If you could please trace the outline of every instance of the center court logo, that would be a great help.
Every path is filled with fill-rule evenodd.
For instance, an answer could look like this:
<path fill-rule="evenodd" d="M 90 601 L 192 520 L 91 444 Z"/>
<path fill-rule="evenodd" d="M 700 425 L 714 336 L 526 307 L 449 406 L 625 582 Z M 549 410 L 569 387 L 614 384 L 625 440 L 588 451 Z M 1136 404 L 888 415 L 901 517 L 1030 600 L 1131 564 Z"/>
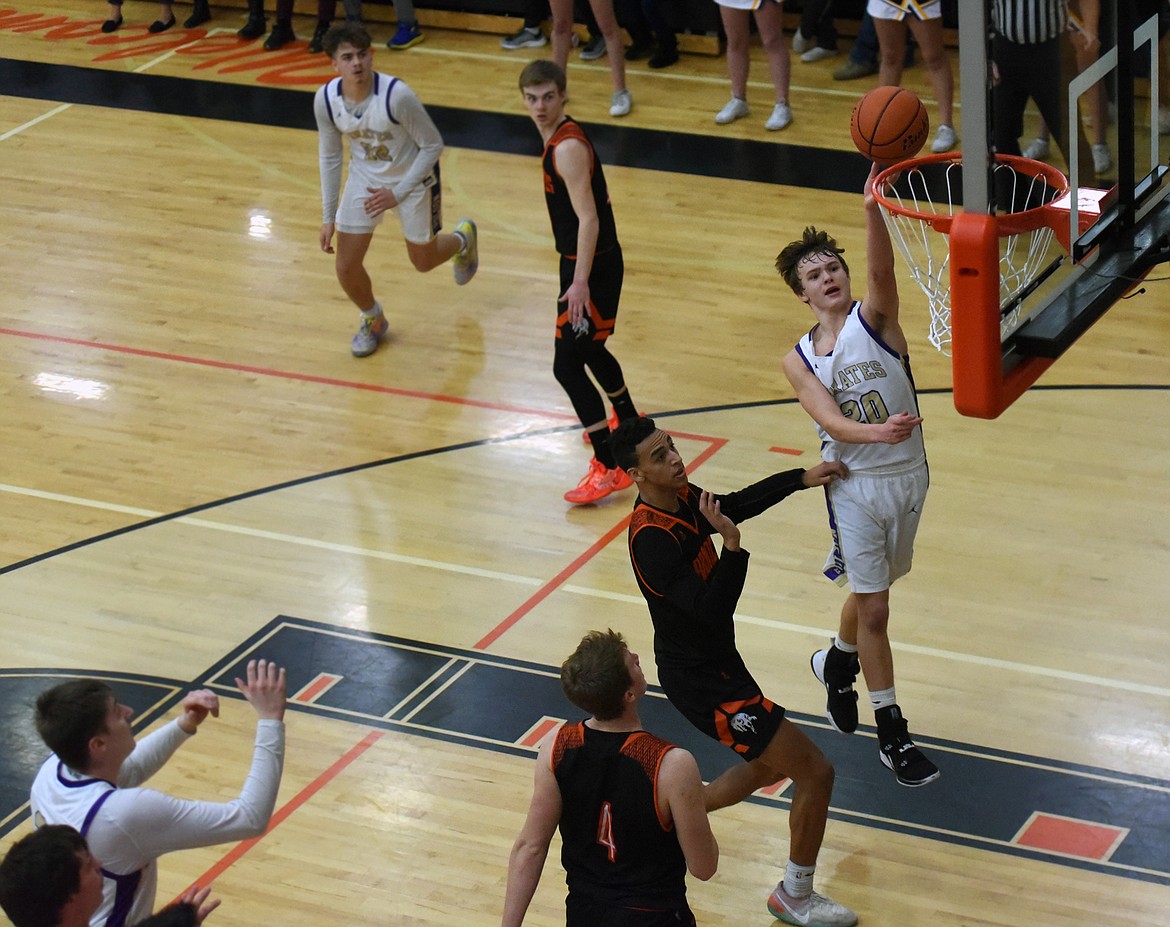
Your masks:
<path fill-rule="evenodd" d="M 23 12 L 9 8 L 0 8 L 0 33 L 27 34 L 39 33 L 45 41 L 78 43 L 91 47 L 94 53 L 92 62 L 100 63 L 132 58 L 150 59 L 170 53 L 176 58 L 195 59 L 193 71 L 212 70 L 219 76 L 252 72 L 257 83 L 280 86 L 319 86 L 334 74 L 328 57 L 320 54 L 310 55 L 305 48 L 272 52 L 265 51 L 258 42 L 241 40 L 233 31 L 211 34 L 206 28 L 178 29 L 165 35 L 150 34 L 145 26 L 125 26 L 116 33 L 102 34 L 99 20 Z"/>

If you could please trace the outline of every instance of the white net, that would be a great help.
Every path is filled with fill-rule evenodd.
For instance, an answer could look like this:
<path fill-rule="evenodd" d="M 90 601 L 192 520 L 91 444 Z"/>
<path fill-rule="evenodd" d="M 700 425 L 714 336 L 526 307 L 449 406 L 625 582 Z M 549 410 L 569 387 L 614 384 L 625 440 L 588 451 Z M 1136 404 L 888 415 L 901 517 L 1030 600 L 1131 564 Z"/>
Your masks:
<path fill-rule="evenodd" d="M 890 236 L 907 262 L 914 280 L 926 295 L 930 310 L 929 343 L 949 356 L 951 341 L 950 245 L 950 220 L 962 207 L 961 155 L 910 162 L 900 171 L 883 173 L 874 187 Z M 1020 324 L 1022 303 L 1018 298 L 1052 258 L 1054 251 L 1054 233 L 1048 225 L 1017 230 L 1025 212 L 1047 204 L 1067 190 L 1067 186 L 1053 186 L 1054 174 L 1046 169 L 1047 175 L 1027 173 L 1031 163 L 1018 159 L 996 159 L 991 179 L 997 200 L 1017 221 L 999 224 L 1001 335 L 1004 339 Z"/>

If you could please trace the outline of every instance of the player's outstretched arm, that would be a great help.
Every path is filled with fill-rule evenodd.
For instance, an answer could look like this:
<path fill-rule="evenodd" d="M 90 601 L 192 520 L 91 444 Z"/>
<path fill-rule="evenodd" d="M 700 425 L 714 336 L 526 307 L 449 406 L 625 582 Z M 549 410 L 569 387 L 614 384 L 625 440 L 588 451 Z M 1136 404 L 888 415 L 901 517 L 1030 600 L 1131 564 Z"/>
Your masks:
<path fill-rule="evenodd" d="M 797 352 L 793 350 L 784 358 L 783 367 L 802 407 L 834 440 L 845 443 L 858 444 L 878 443 L 897 444 L 909 438 L 915 426 L 922 423 L 921 417 L 903 412 L 896 413 L 883 423 L 858 422 L 845 416 L 829 392 L 810 370 Z"/>
<path fill-rule="evenodd" d="M 899 297 L 895 273 L 893 246 L 879 205 L 873 194 L 873 181 L 881 169 L 874 163 L 864 186 L 864 201 L 867 250 L 867 291 L 862 303 L 862 313 L 866 321 L 896 350 L 905 355 L 908 349 L 899 324 Z"/>
<path fill-rule="evenodd" d="M 704 788 L 696 762 L 690 752 L 676 747 L 663 757 L 658 773 L 658 787 L 669 808 L 674 827 L 690 873 L 705 882 L 715 874 L 719 859 L 719 847 L 711 828 L 705 805 Z"/>
<path fill-rule="evenodd" d="M 269 661 L 261 659 L 249 661 L 246 668 L 246 679 L 235 678 L 235 682 L 241 693 L 252 706 L 260 719 L 282 721 L 287 704 L 286 691 L 286 670 Z"/>
<path fill-rule="evenodd" d="M 562 809 L 561 795 L 551 765 L 552 746 L 555 738 L 548 738 L 538 753 L 534 781 L 534 788 L 526 821 L 511 850 L 502 922 L 502 927 L 520 927 L 538 884 L 553 835 L 560 820 Z"/>
<path fill-rule="evenodd" d="M 848 477 L 848 468 L 841 461 L 822 461 L 821 463 L 806 470 L 802 477 L 803 484 L 807 487 L 823 486 L 833 482 L 838 479 L 844 479 Z"/>

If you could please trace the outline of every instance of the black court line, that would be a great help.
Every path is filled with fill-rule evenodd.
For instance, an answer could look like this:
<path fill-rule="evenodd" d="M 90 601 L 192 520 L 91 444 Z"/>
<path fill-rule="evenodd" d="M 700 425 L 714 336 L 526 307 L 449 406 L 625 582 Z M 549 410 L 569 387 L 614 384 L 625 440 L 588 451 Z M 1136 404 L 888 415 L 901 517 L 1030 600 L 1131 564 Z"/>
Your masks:
<path fill-rule="evenodd" d="M 110 680 L 120 700 L 134 708 L 138 731 L 166 715 L 191 688 L 209 687 L 226 697 L 240 698 L 234 682 L 252 658 L 273 659 L 287 669 L 289 692 L 297 692 L 325 672 L 342 678 L 311 704 L 290 702 L 291 711 L 522 757 L 534 757 L 534 748 L 522 745 L 523 738 L 542 718 L 578 719 L 582 714 L 562 696 L 556 667 L 484 653 L 279 615 L 194 680 L 184 681 L 127 674 L 43 668 L 4 670 L 0 679 L 0 838 L 26 819 L 29 786 L 47 752 L 32 726 L 32 706 L 37 694 L 60 679 L 85 675 Z M 790 711 L 786 715 L 816 741 L 838 770 L 830 816 L 835 820 L 963 846 L 1170 886 L 1170 781 L 924 736 L 915 739 L 931 749 L 944 774 L 940 780 L 921 790 L 900 789 L 878 761 L 873 728 L 864 725 L 850 738 L 834 733 L 818 718 Z M 1122 837 L 1108 859 L 1088 859 L 1024 847 L 1012 839 L 1036 812 L 1117 827 Z M 699 735 L 671 706 L 658 687 L 652 687 L 641 708 L 646 727 L 692 751 L 708 781 L 738 760 L 727 749 Z M 783 792 L 776 798 L 753 796 L 748 801 L 770 811 L 789 808 Z"/>
<path fill-rule="evenodd" d="M 227 83 L 201 79 L 134 73 L 0 58 L 0 85 L 4 94 L 24 98 L 315 131 L 311 91 Z M 681 174 L 804 187 L 852 194 L 861 191 L 869 166 L 857 153 L 797 145 L 655 130 L 604 123 L 584 123 L 605 164 Z M 440 106 L 423 101 L 449 147 L 535 157 L 541 152 L 539 137 L 528 116 Z"/>

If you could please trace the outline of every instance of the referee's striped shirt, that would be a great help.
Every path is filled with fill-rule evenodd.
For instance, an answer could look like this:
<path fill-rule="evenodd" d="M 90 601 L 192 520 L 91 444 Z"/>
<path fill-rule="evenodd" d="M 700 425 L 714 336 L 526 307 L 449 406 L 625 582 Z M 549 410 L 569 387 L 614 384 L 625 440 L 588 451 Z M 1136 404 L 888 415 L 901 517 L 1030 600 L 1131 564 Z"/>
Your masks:
<path fill-rule="evenodd" d="M 1068 18 L 1067 0 L 991 0 L 992 23 L 998 33 L 1011 42 L 1018 44 L 1037 44 L 1056 38 L 1067 28 Z"/>

